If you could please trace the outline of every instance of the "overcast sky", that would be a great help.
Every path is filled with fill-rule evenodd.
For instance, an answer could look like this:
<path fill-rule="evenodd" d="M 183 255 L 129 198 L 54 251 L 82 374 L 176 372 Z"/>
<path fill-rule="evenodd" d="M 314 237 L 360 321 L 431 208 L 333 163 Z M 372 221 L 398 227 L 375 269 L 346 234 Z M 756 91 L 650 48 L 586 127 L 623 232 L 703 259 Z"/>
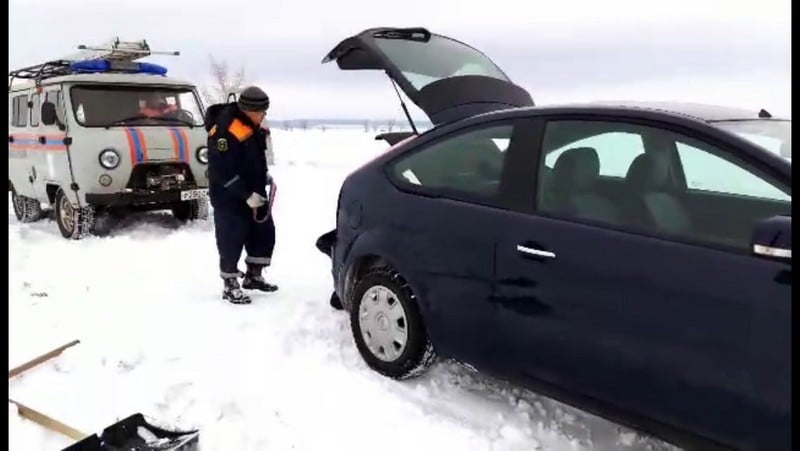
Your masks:
<path fill-rule="evenodd" d="M 33 64 L 73 53 L 78 44 L 98 44 L 116 36 L 129 40 L 145 38 L 156 49 L 181 51 L 180 57 L 154 57 L 149 60 L 167 65 L 172 75 L 201 84 L 209 82 L 208 55 L 212 54 L 235 66 L 244 65 L 250 81 L 263 87 L 274 101 L 269 116 L 282 119 L 304 117 L 403 117 L 393 90 L 383 73 L 339 71 L 334 64 L 319 64 L 323 56 L 343 38 L 374 26 L 419 26 L 462 40 L 487 53 L 515 82 L 528 90 L 537 104 L 610 99 L 638 99 L 700 101 L 790 113 L 790 0 L 631 0 L 407 0 L 391 2 L 372 0 L 250 0 L 192 0 L 140 0 L 127 2 L 103 0 L 9 0 L 9 63 L 12 68 Z"/>

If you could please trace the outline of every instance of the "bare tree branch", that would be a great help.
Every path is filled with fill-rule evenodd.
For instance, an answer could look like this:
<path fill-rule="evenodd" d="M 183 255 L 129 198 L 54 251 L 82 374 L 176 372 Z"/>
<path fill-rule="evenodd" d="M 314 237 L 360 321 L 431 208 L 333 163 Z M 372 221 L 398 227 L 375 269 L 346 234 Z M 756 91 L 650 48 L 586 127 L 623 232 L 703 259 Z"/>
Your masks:
<path fill-rule="evenodd" d="M 212 85 L 201 88 L 200 92 L 205 102 L 209 105 L 217 103 L 222 103 L 227 101 L 228 94 L 232 92 L 237 93 L 241 91 L 246 81 L 246 76 L 244 66 L 242 66 L 232 75 L 227 61 L 215 59 L 213 55 L 209 55 L 209 65 L 212 78 Z"/>

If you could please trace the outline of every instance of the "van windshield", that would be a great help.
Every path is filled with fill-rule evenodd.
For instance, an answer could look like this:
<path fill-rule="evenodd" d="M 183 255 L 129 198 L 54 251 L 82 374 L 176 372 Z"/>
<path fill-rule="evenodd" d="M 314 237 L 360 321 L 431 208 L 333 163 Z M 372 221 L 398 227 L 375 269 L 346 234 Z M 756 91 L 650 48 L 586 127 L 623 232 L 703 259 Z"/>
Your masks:
<path fill-rule="evenodd" d="M 203 126 L 203 115 L 199 102 L 193 90 L 187 87 L 131 86 L 75 86 L 70 91 L 72 107 L 77 123 L 86 127 L 143 126 Z"/>

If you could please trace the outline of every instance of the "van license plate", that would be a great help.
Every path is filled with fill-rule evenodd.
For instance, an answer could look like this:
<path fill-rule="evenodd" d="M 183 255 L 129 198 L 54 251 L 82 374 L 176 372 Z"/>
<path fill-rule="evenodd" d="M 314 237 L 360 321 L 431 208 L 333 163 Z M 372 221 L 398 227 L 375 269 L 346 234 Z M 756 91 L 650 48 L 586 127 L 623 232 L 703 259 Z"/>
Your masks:
<path fill-rule="evenodd" d="M 193 190 L 181 191 L 181 201 L 201 199 L 207 197 L 208 189 L 195 189 Z"/>

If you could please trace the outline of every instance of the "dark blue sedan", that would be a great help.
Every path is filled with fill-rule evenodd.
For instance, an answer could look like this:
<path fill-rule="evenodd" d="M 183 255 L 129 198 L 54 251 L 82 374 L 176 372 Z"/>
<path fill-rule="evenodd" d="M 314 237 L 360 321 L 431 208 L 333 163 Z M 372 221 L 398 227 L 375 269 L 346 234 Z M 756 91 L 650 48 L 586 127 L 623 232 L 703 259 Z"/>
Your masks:
<path fill-rule="evenodd" d="M 336 229 L 320 237 L 316 247 L 331 257 L 334 288 L 331 304 L 349 311 L 355 344 L 366 363 L 378 373 L 398 379 L 421 374 L 438 354 L 685 447 L 789 450 L 791 405 L 791 123 L 764 110 L 751 112 L 703 105 L 610 103 L 563 106 L 534 106 L 531 96 L 482 53 L 461 42 L 421 29 L 369 29 L 340 43 L 325 57 L 343 69 L 381 69 L 433 121 L 432 130 L 384 136 L 394 146 L 347 177 L 338 198 Z"/>

